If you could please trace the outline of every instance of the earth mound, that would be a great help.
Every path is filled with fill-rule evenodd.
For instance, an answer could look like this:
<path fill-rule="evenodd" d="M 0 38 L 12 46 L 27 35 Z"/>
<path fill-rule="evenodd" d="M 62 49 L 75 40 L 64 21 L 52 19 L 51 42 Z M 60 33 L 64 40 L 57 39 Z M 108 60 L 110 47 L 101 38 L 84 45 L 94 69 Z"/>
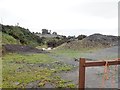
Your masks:
<path fill-rule="evenodd" d="M 116 36 L 108 35 L 96 34 L 92 34 L 94 35 L 90 35 L 89 37 L 86 37 L 84 41 L 88 42 L 87 41 L 88 41 L 92 43 L 96 43 L 106 46 L 114 46 L 118 45 L 118 37 Z M 88 43 L 88 44 L 89 44 L 90 43 Z"/>
<path fill-rule="evenodd" d="M 81 40 L 77 40 L 69 42 L 70 43 L 64 43 L 66 44 L 62 45 L 62 49 L 64 46 L 64 48 L 75 49 L 77 50 L 83 48 L 95 48 L 99 47 L 100 48 L 104 48 L 114 46 L 118 46 L 118 36 L 107 35 L 97 34 L 93 34 Z"/>
<path fill-rule="evenodd" d="M 7 45 L 3 45 L 2 47 L 5 52 L 11 52 L 15 53 L 13 52 L 24 53 L 24 52 L 27 53 L 25 52 L 32 53 L 44 53 L 46 52 L 41 49 L 38 49 L 33 47 L 20 45 L 10 44 L 5 44 Z"/>

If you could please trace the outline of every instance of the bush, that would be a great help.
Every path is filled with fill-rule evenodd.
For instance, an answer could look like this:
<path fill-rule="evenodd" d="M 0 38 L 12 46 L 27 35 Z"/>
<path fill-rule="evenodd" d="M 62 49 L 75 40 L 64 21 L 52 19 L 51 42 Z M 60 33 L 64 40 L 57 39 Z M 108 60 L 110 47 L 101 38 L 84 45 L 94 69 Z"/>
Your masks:
<path fill-rule="evenodd" d="M 88 36 L 85 35 L 80 35 L 76 38 L 79 40 L 83 40 L 82 39 Z"/>
<path fill-rule="evenodd" d="M 21 44 L 25 45 L 34 46 L 41 45 L 43 43 L 43 39 L 33 33 L 32 33 L 27 29 L 17 26 L 16 26 L 2 25 L 2 32 L 3 32 L 10 35 L 16 39 L 17 40 L 21 42 Z"/>
<path fill-rule="evenodd" d="M 56 40 L 51 40 L 47 42 L 47 46 L 50 47 L 54 48 L 55 46 L 56 48 L 57 44 Z"/>
<path fill-rule="evenodd" d="M 52 47 L 53 48 L 58 46 L 66 42 L 67 40 L 68 39 L 55 38 L 52 39 L 47 41 L 47 43 L 46 43 L 48 47 Z"/>

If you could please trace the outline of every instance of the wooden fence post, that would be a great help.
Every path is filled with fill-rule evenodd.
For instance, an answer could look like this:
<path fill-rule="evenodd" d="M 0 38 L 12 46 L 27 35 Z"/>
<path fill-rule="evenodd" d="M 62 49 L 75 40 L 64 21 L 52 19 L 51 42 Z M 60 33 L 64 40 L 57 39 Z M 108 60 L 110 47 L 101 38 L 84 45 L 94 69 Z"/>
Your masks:
<path fill-rule="evenodd" d="M 84 58 L 80 58 L 79 65 L 79 90 L 85 90 L 85 59 Z"/>
<path fill-rule="evenodd" d="M 79 90 L 85 90 L 85 68 L 88 67 L 101 66 L 105 66 L 106 62 L 104 61 L 88 62 L 87 63 L 85 58 L 80 58 L 79 63 Z M 119 59 L 115 59 L 114 61 L 110 61 L 106 60 L 108 61 L 108 65 L 120 65 L 120 58 L 117 58 Z"/>

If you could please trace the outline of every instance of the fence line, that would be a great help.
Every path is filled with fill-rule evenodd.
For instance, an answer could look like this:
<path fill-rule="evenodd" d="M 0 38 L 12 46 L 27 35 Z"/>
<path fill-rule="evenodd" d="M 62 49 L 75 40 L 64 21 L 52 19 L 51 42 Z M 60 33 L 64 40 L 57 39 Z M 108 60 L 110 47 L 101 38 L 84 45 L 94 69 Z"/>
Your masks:
<path fill-rule="evenodd" d="M 85 90 L 85 68 L 87 67 L 100 66 L 105 66 L 106 62 L 107 61 L 108 65 L 120 65 L 120 58 L 113 60 L 100 61 L 98 61 L 86 62 L 86 59 L 84 58 L 80 58 L 79 63 L 79 90 Z"/>

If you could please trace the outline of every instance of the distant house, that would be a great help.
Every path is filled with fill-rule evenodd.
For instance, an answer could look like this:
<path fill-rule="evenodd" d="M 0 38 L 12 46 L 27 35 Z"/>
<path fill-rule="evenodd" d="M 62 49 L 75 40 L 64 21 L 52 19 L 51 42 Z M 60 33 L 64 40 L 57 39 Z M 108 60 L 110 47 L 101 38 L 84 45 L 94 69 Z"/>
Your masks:
<path fill-rule="evenodd" d="M 57 32 L 53 32 L 51 35 L 51 30 L 46 29 L 42 29 L 42 34 L 40 33 L 36 33 L 36 35 L 40 37 L 51 38 L 57 37 L 61 38 L 62 36 L 57 34 Z"/>
<path fill-rule="evenodd" d="M 51 34 L 51 30 L 43 29 L 42 28 L 42 32 L 43 36 L 45 34 Z"/>

